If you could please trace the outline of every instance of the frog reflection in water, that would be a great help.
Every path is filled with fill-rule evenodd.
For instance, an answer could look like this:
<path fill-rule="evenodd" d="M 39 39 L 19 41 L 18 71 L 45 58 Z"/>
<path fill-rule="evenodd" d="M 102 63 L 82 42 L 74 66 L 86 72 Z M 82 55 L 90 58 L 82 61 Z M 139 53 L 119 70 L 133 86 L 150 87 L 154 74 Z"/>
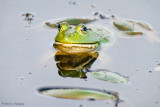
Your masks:
<path fill-rule="evenodd" d="M 65 77 L 83 78 L 87 78 L 86 73 L 86 71 L 85 70 L 90 68 L 97 58 L 98 56 L 98 52 L 83 53 L 79 54 L 80 53 L 74 54 L 66 53 L 58 51 L 55 55 L 55 61 L 57 62 L 57 66 L 59 70 L 58 72 L 60 76 Z"/>

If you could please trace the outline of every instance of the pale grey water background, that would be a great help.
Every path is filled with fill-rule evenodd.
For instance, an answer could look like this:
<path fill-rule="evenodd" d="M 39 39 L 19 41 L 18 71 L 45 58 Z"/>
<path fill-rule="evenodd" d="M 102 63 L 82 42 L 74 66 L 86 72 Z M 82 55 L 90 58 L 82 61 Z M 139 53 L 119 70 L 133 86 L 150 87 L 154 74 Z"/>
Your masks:
<path fill-rule="evenodd" d="M 17 106 L 15 105 L 5 105 L 2 103 L 24 103 L 23 107 L 66 107 L 77 107 L 81 104 L 85 107 L 112 107 L 114 106 L 112 102 L 108 104 L 104 101 L 69 100 L 46 97 L 38 94 L 37 89 L 44 86 L 77 86 L 110 90 L 119 92 L 120 98 L 125 101 L 121 103 L 117 107 L 160 107 L 160 71 L 148 72 L 159 65 L 156 64 L 160 63 L 160 44 L 156 42 L 151 42 L 144 38 L 143 37 L 131 39 L 118 38 L 118 42 L 106 51 L 104 52 L 112 58 L 112 62 L 105 63 L 98 65 L 102 60 L 97 60 L 92 67 L 94 69 L 102 68 L 111 70 L 111 71 L 120 73 L 125 76 L 129 76 L 129 84 L 125 85 L 121 84 L 114 84 L 105 82 L 89 77 L 88 77 L 87 81 L 81 79 L 63 78 L 58 75 L 58 71 L 54 59 L 54 57 L 50 55 L 56 53 L 52 46 L 57 31 L 55 30 L 47 29 L 43 27 L 43 23 L 47 20 L 57 18 L 82 16 L 91 16 L 96 11 L 100 11 L 106 14 L 112 14 L 127 18 L 146 21 L 153 27 L 155 31 L 160 31 L 159 19 L 160 15 L 159 13 L 160 9 L 159 4 L 160 4 L 159 0 L 102 0 L 87 0 L 75 1 L 78 5 L 73 5 L 69 4 L 70 0 L 47 0 L 43 1 L 37 0 L 1 0 L 0 3 L 0 70 L 0 107 Z M 31 25 L 31 27 L 25 27 L 26 23 L 21 15 L 21 13 L 30 12 L 35 15 L 34 20 Z M 97 8 L 91 8 L 90 4 L 94 4 Z M 111 8 L 111 12 L 107 10 Z M 48 68 L 43 66 L 48 65 Z M 107 60 L 104 57 L 103 60 Z"/>

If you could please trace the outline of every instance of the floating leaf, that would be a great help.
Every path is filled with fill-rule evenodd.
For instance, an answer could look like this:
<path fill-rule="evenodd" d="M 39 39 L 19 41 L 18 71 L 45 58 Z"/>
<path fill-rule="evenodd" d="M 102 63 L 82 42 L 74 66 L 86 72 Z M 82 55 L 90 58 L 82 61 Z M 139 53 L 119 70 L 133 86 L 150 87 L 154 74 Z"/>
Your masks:
<path fill-rule="evenodd" d="M 147 23 L 143 22 L 133 21 L 129 20 L 128 22 L 139 25 L 141 27 L 147 30 L 151 30 L 149 31 L 153 30 L 151 28 Z"/>
<path fill-rule="evenodd" d="M 53 22 L 51 21 L 45 23 L 48 27 L 55 28 L 57 28 L 59 23 L 61 23 L 65 22 L 69 24 L 70 25 L 74 25 L 85 24 L 96 21 L 96 19 L 92 18 L 67 18 L 69 19 L 64 19 L 54 20 Z"/>
<path fill-rule="evenodd" d="M 132 36 L 139 36 L 143 34 L 142 32 L 125 32 L 125 34 Z"/>
<path fill-rule="evenodd" d="M 56 24 L 52 24 L 48 22 L 45 23 L 48 27 L 53 28 L 57 28 Z"/>
<path fill-rule="evenodd" d="M 134 29 L 134 24 L 131 23 L 124 20 L 125 21 L 121 20 L 117 20 L 113 22 L 114 26 L 116 27 L 120 30 L 125 31 L 133 31 Z"/>
<path fill-rule="evenodd" d="M 152 30 L 150 26 L 147 24 L 143 22 L 138 22 L 137 24 L 143 28 L 147 30 L 151 30 L 150 31 Z"/>
<path fill-rule="evenodd" d="M 39 91 L 41 94 L 49 96 L 58 98 L 71 99 L 87 99 L 102 100 L 116 100 L 120 99 L 118 97 L 118 93 L 116 92 L 111 92 L 104 90 L 91 89 L 87 88 L 81 88 L 65 87 L 54 87 L 52 88 L 48 88 L 40 89 Z"/>
<path fill-rule="evenodd" d="M 108 71 L 102 70 L 100 70 L 96 72 L 87 72 L 87 74 L 89 74 L 91 76 L 100 80 L 106 81 L 114 83 L 127 83 L 127 79 L 120 75 L 119 74 Z"/>

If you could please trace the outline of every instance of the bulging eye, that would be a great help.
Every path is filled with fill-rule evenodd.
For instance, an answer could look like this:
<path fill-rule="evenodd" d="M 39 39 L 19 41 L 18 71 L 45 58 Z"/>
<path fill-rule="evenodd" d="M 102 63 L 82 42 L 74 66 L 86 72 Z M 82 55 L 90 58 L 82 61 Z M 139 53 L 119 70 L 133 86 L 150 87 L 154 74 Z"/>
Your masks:
<path fill-rule="evenodd" d="M 67 30 L 70 26 L 66 23 L 59 23 L 57 26 L 59 31 L 64 32 L 68 31 Z"/>
<path fill-rule="evenodd" d="M 84 26 L 82 30 L 85 31 L 87 31 L 87 27 Z"/>
<path fill-rule="evenodd" d="M 62 24 L 58 24 L 58 28 L 59 32 L 62 26 Z"/>
<path fill-rule="evenodd" d="M 85 27 L 84 25 L 81 30 L 81 32 L 86 33 L 87 29 L 86 25 Z"/>
<path fill-rule="evenodd" d="M 61 24 L 58 24 L 58 28 L 61 28 Z"/>

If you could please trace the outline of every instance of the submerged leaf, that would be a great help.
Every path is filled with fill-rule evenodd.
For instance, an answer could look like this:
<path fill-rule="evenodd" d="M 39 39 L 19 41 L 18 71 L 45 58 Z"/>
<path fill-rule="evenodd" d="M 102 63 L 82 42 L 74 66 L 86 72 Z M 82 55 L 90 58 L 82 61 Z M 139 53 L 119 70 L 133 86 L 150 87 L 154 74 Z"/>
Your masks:
<path fill-rule="evenodd" d="M 41 90 L 40 89 L 40 93 L 44 95 L 50 96 L 58 98 L 71 99 L 87 99 L 102 100 L 117 100 L 118 98 L 117 94 L 116 93 L 118 92 L 112 93 L 114 92 L 108 92 L 104 90 L 103 91 L 101 90 L 82 88 L 49 88 L 51 89 Z"/>
<path fill-rule="evenodd" d="M 116 73 L 111 72 L 103 70 L 100 70 L 96 72 L 87 72 L 87 74 L 89 74 L 91 76 L 100 80 L 106 81 L 114 83 L 127 83 L 127 79 L 120 75 Z"/>

